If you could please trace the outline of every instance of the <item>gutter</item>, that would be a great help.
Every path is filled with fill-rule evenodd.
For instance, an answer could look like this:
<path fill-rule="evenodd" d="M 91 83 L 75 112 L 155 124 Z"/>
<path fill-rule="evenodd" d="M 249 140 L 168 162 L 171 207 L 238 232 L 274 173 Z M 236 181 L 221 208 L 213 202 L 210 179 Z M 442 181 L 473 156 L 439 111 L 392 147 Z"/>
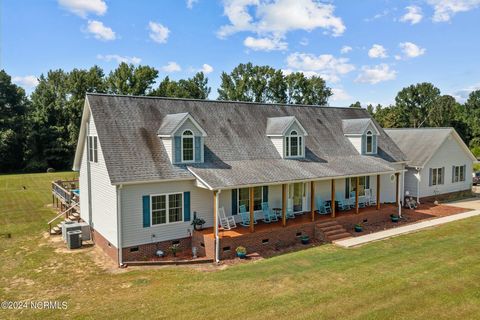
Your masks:
<path fill-rule="evenodd" d="M 117 187 L 116 185 L 117 203 L 116 217 L 117 219 L 117 237 L 118 259 L 118 265 L 123 268 L 122 236 L 121 214 L 121 193 L 123 186 L 124 185 L 118 185 Z"/>

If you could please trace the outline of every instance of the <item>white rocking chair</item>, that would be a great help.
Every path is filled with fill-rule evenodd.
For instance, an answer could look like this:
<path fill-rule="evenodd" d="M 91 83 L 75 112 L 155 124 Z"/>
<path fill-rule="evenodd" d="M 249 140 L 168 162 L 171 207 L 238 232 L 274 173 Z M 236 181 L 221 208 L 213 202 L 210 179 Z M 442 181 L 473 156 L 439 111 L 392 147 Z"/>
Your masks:
<path fill-rule="evenodd" d="M 226 216 L 225 211 L 223 207 L 220 207 L 218 212 L 219 224 L 224 230 L 230 230 L 234 228 L 236 228 L 236 224 L 235 220 L 233 216 Z"/>
<path fill-rule="evenodd" d="M 365 196 L 367 200 L 367 204 L 370 206 L 373 206 L 377 204 L 376 198 L 377 197 L 373 196 L 373 193 L 371 189 L 365 189 Z"/>

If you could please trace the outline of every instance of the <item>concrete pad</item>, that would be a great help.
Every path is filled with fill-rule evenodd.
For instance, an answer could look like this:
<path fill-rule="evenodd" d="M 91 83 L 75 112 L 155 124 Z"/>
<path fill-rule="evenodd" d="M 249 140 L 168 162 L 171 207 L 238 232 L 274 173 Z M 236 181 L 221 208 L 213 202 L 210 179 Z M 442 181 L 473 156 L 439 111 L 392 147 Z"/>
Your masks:
<path fill-rule="evenodd" d="M 475 210 L 480 210 L 480 198 L 468 198 L 470 199 L 465 199 L 451 202 L 447 203 L 442 203 L 442 205 L 454 206 L 457 207 L 470 209 Z"/>
<path fill-rule="evenodd" d="M 355 237 L 350 238 L 332 242 L 336 245 L 341 247 L 348 248 L 362 245 L 371 242 L 381 240 L 400 235 L 415 232 L 424 229 L 432 227 L 450 222 L 468 218 L 480 215 L 480 210 L 476 210 L 453 215 L 429 220 L 399 227 L 366 235 Z"/>

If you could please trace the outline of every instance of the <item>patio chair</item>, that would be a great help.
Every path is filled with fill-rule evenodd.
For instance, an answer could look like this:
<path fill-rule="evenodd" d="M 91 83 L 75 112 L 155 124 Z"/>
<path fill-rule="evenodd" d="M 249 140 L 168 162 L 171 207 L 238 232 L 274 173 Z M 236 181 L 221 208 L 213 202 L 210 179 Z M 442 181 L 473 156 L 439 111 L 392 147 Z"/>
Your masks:
<path fill-rule="evenodd" d="M 293 201 L 290 199 L 288 199 L 287 204 L 286 217 L 287 219 L 291 219 L 295 218 L 295 214 L 293 208 Z"/>
<path fill-rule="evenodd" d="M 344 211 L 350 210 L 351 208 L 349 201 L 350 200 L 345 199 L 344 200 L 342 196 L 336 195 L 336 198 L 338 202 L 338 206 L 339 210 Z"/>
<path fill-rule="evenodd" d="M 235 220 L 233 216 L 226 216 L 225 211 L 223 207 L 220 207 L 219 210 L 218 214 L 219 216 L 219 225 L 225 230 L 230 230 L 234 228 L 236 228 L 236 224 Z"/>
<path fill-rule="evenodd" d="M 365 203 L 367 206 L 371 206 L 371 202 L 370 204 L 371 198 L 371 190 L 369 189 L 365 189 Z"/>
<path fill-rule="evenodd" d="M 263 202 L 262 205 L 262 209 L 264 216 L 268 217 L 270 221 L 278 221 L 278 218 L 275 212 L 269 208 L 269 206 L 268 202 Z"/>
<path fill-rule="evenodd" d="M 331 213 L 331 205 L 328 203 L 319 198 L 317 198 L 316 204 L 317 208 L 317 212 L 318 211 L 320 215 L 323 215 Z"/>
<path fill-rule="evenodd" d="M 247 227 L 250 226 L 251 221 L 250 220 L 250 215 L 248 211 L 247 213 L 246 207 L 245 205 L 241 205 L 239 208 L 239 210 L 241 217 L 242 221 L 241 221 L 240 225 Z M 257 224 L 257 222 L 254 215 L 254 219 L 253 223 L 256 224 Z"/>

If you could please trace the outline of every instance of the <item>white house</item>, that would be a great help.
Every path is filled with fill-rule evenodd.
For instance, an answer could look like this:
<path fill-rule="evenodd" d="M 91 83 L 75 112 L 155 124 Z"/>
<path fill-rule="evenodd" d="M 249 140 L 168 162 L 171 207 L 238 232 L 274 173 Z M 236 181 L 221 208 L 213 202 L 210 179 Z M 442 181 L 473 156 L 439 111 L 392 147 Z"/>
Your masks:
<path fill-rule="evenodd" d="M 419 128 L 411 129 L 385 129 L 385 131 L 396 143 L 407 157 L 407 171 L 405 175 L 405 191 L 419 200 L 422 198 L 451 193 L 471 190 L 472 184 L 472 167 L 476 159 L 469 149 L 458 134 L 453 128 Z"/>
<path fill-rule="evenodd" d="M 403 186 L 403 175 L 407 158 L 387 134 L 363 109 L 162 98 L 87 94 L 73 169 L 80 171 L 80 194 L 81 218 L 91 225 L 95 242 L 120 263 L 154 255 L 157 250 L 176 244 L 191 251 L 193 227 L 191 223 L 194 216 L 203 218 L 206 222 L 205 227 L 214 227 L 215 258 L 219 259 L 218 216 L 220 212 L 240 223 L 244 220 L 244 209 L 254 217 L 266 206 L 280 210 L 281 216 L 276 236 L 285 238 L 294 237 L 285 231 L 291 222 L 285 218 L 290 211 L 294 214 L 310 213 L 313 221 L 320 203 L 332 202 L 332 218 L 345 204 L 358 212 L 366 204 L 392 203 L 399 207 Z M 469 156 L 466 152 L 465 161 L 459 161 L 459 165 L 466 165 L 466 170 L 471 170 L 471 164 L 466 161 Z M 251 224 L 246 227 L 238 225 L 237 230 L 254 230 L 255 225 Z"/>

